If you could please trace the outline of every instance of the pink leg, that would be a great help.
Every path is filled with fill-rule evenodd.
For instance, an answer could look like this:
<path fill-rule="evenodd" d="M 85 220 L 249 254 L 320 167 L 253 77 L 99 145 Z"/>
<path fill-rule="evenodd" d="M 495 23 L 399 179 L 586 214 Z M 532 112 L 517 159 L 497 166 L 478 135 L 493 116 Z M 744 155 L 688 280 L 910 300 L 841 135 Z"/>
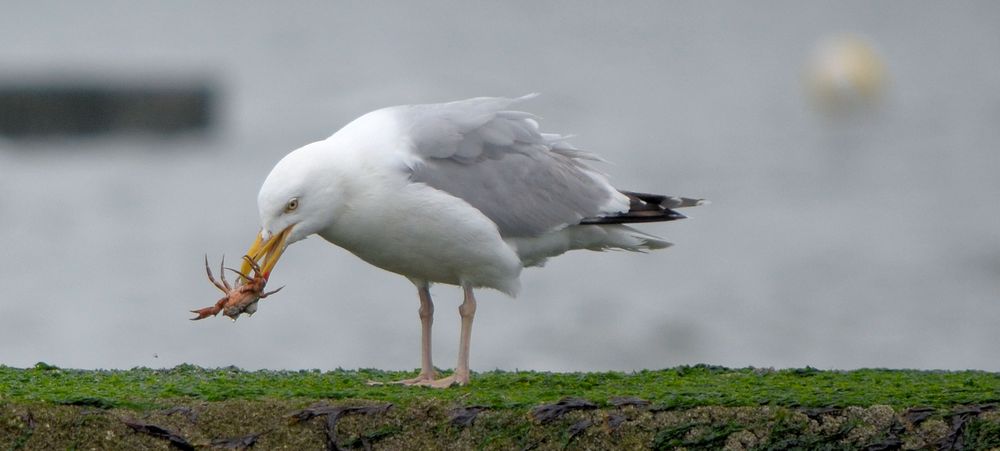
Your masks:
<path fill-rule="evenodd" d="M 422 331 L 421 338 L 421 372 L 416 378 L 401 380 L 393 382 L 394 384 L 411 385 L 423 385 L 432 381 L 437 375 L 432 362 L 431 335 L 432 329 L 434 308 L 430 293 L 428 284 L 418 285 L 418 293 L 420 301 L 420 307 L 418 311 L 421 322 Z"/>
<path fill-rule="evenodd" d="M 444 378 L 435 380 L 419 384 L 437 388 L 445 388 L 455 384 L 462 385 L 468 384 L 470 379 L 469 360 L 471 336 L 471 330 L 476 308 L 476 302 L 472 287 L 463 287 L 465 296 L 463 304 L 459 307 L 459 311 L 461 318 L 461 329 L 458 362 L 455 370 L 453 374 Z"/>

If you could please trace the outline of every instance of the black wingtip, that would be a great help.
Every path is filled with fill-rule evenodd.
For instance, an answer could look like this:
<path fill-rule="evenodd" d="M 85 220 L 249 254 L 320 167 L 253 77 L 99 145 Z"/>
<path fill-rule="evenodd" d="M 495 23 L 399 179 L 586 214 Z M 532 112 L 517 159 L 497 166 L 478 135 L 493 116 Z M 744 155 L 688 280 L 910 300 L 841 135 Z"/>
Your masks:
<path fill-rule="evenodd" d="M 661 222 L 684 219 L 688 217 L 673 208 L 702 205 L 702 200 L 634 192 L 622 191 L 622 193 L 629 197 L 630 205 L 630 211 L 613 215 L 583 219 L 580 223 L 586 225 Z"/>
<path fill-rule="evenodd" d="M 664 220 L 674 220 L 685 219 L 689 217 L 674 210 L 667 209 L 664 213 L 664 215 L 667 219 Z"/>

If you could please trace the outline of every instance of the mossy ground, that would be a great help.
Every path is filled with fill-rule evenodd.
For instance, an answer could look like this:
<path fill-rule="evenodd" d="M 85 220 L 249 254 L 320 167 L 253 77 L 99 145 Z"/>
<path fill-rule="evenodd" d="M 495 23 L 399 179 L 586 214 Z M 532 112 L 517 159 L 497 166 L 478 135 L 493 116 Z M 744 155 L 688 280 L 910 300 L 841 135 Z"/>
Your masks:
<path fill-rule="evenodd" d="M 257 434 L 256 449 L 322 449 L 328 445 L 328 431 L 336 430 L 336 443 L 343 448 L 372 446 L 377 449 L 721 449 L 896 449 L 947 448 L 957 444 L 973 450 L 1000 447 L 1000 413 L 991 410 L 1000 399 L 1000 374 L 980 372 L 939 372 L 895 370 L 818 371 L 812 368 L 793 370 L 730 369 L 700 365 L 656 371 L 589 373 L 489 372 L 474 375 L 473 385 L 445 390 L 367 385 L 368 380 L 390 381 L 413 374 L 370 370 L 348 371 L 242 371 L 234 368 L 204 369 L 186 365 L 167 370 L 142 369 L 107 371 L 66 370 L 42 364 L 25 370 L 0 366 L 0 449 L 141 449 L 169 447 L 167 440 L 136 432 L 125 421 L 152 424 L 173 432 L 197 448 L 210 447 L 214 441 Z M 296 422 L 291 414 L 318 403 L 339 406 L 393 405 L 386 413 L 342 416 L 331 430 L 325 418 Z M 570 396 L 590 400 L 597 408 L 574 411 L 544 424 L 530 414 L 533 408 Z M 452 423 L 456 407 L 481 406 L 483 410 L 468 427 Z M 649 401 L 648 405 L 615 406 L 617 397 L 633 397 Z"/>

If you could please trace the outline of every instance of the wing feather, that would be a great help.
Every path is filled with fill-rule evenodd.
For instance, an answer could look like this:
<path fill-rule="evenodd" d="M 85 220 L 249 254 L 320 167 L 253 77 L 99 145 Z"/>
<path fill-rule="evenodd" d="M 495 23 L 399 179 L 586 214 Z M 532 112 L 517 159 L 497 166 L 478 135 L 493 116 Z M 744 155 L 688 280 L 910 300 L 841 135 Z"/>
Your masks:
<path fill-rule="evenodd" d="M 562 135 L 544 134 L 539 131 L 537 117 L 529 113 L 509 109 L 513 104 L 535 96 L 517 98 L 479 98 L 442 104 L 399 107 L 396 112 L 411 142 L 411 150 L 418 161 L 410 168 L 411 180 L 429 185 L 466 201 L 496 223 L 502 235 L 508 237 L 533 236 L 579 223 L 584 218 L 605 216 L 628 211 L 630 199 L 612 187 L 605 176 L 589 167 L 584 160 L 601 160 L 596 155 L 579 150 L 568 144 Z"/>

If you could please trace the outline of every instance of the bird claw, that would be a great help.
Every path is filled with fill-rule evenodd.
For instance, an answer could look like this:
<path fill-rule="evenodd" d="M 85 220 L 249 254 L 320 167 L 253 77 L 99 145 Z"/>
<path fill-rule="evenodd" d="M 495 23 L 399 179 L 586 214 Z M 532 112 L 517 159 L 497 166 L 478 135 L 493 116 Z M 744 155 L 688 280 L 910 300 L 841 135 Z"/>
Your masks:
<path fill-rule="evenodd" d="M 367 381 L 365 385 L 372 386 L 398 385 L 409 386 L 427 387 L 439 389 L 446 388 L 456 385 L 462 386 L 468 384 L 469 380 L 468 374 L 453 374 L 442 378 L 436 379 L 437 375 L 435 373 L 430 375 L 422 374 L 414 378 L 399 380 L 386 383 L 372 380 Z"/>
<path fill-rule="evenodd" d="M 436 371 L 429 374 L 423 373 L 423 372 L 414 378 L 398 380 L 389 382 L 383 382 L 371 380 L 367 381 L 366 385 L 372 386 L 395 385 L 401 385 L 408 386 L 421 385 L 433 381 L 437 376 Z"/>
<path fill-rule="evenodd" d="M 417 386 L 439 389 L 448 388 L 455 385 L 463 386 L 469 383 L 467 374 L 464 378 L 455 374 L 454 374 L 438 379 L 421 381 L 415 384 Z"/>

